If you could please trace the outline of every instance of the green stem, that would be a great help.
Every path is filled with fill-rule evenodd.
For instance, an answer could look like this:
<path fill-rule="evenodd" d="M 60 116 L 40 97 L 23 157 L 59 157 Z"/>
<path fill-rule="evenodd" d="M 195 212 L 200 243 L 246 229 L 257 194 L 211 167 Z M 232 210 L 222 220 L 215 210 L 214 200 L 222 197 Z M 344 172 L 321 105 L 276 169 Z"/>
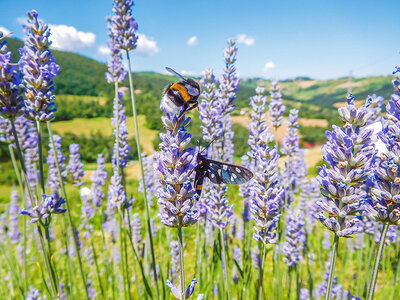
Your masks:
<path fill-rule="evenodd" d="M 41 186 L 42 194 L 45 194 L 45 189 L 44 174 L 44 170 L 43 166 L 44 164 L 43 159 L 42 140 L 42 133 L 41 126 L 39 121 L 36 122 L 38 137 L 38 147 L 39 159 L 40 177 L 40 182 Z"/>
<path fill-rule="evenodd" d="M 23 225 L 24 230 L 23 235 L 24 255 L 24 291 L 26 292 L 28 289 L 28 285 L 27 276 L 28 278 L 27 272 L 28 274 L 27 261 L 26 251 L 27 249 L 27 242 L 26 229 L 27 231 L 26 222 L 26 218 L 24 218 L 24 227 Z M 11 144 L 8 145 L 9 149 L 10 155 L 14 169 L 17 179 L 20 188 L 21 198 L 24 199 L 24 190 L 20 172 L 19 171 L 13 148 Z"/>
<path fill-rule="evenodd" d="M 374 295 L 378 272 L 384 246 L 387 233 L 389 227 L 389 223 L 385 223 L 383 228 L 380 239 L 378 251 L 377 251 L 374 263 L 372 276 L 371 279 L 369 286 L 369 290 L 367 298 L 367 300 L 372 300 Z"/>
<path fill-rule="evenodd" d="M 105 296 L 104 291 L 101 278 L 99 266 L 98 264 L 96 252 L 93 240 L 93 236 L 91 239 L 91 243 L 93 255 L 96 269 L 97 276 L 102 297 L 104 300 Z"/>
<path fill-rule="evenodd" d="M 181 294 L 181 299 L 184 300 L 186 299 L 185 291 L 186 287 L 185 282 L 184 263 L 184 258 L 183 241 L 182 226 L 181 222 L 182 222 L 180 217 L 177 218 L 179 218 L 178 233 L 179 254 L 180 262 L 180 274 Z"/>
<path fill-rule="evenodd" d="M 331 296 L 333 281 L 335 273 L 336 259 L 337 259 L 338 247 L 339 237 L 335 232 L 334 237 L 333 248 L 331 254 L 331 258 L 329 275 L 328 282 L 327 292 L 325 296 L 325 300 L 329 300 Z"/>
<path fill-rule="evenodd" d="M 222 267 L 225 283 L 227 295 L 227 299 L 229 300 L 231 299 L 230 294 L 230 288 L 228 275 L 228 271 L 227 258 L 225 245 L 224 236 L 224 229 L 220 228 L 221 249 L 222 251 Z"/>
<path fill-rule="evenodd" d="M 50 121 L 47 121 L 47 126 L 51 144 L 54 152 L 55 161 L 62 192 L 62 197 L 64 198 L 68 216 L 70 228 L 71 229 L 74 242 L 75 250 L 77 255 L 80 271 L 82 283 L 84 286 L 84 288 L 87 299 L 89 299 L 87 284 L 85 274 L 83 269 L 83 265 L 79 245 L 78 238 L 75 233 L 76 231 L 72 218 L 66 191 L 65 192 L 64 180 L 62 177 L 60 165 L 57 156 L 55 144 L 52 130 Z"/>
<path fill-rule="evenodd" d="M 263 291 L 263 283 L 264 267 L 266 255 L 266 246 L 264 242 L 262 248 L 263 248 L 262 253 L 262 257 L 260 269 L 259 280 L 259 284 L 258 299 L 261 300 L 263 299 L 262 295 Z"/>
<path fill-rule="evenodd" d="M 29 183 L 27 177 L 26 167 L 21 148 L 19 142 L 17 132 L 15 126 L 14 120 L 10 119 L 11 126 L 17 150 L 17 154 L 20 162 L 22 171 L 23 171 L 22 175 L 26 185 L 32 206 L 34 207 L 38 204 L 34 200 L 35 198 L 32 191 Z M 39 233 L 40 239 L 41 250 L 42 250 L 47 271 L 50 277 L 51 284 L 54 295 L 57 295 L 58 291 L 58 286 L 55 279 L 53 271 L 51 267 L 50 257 L 49 257 L 44 243 L 42 234 L 41 229 L 39 224 L 37 224 L 37 228 Z"/>
<path fill-rule="evenodd" d="M 137 115 L 134 96 L 134 92 L 132 76 L 131 63 L 128 49 L 126 50 L 126 54 L 128 62 L 128 66 L 129 70 L 128 74 L 130 86 L 130 91 L 132 106 L 135 128 L 136 142 L 137 150 L 141 172 L 144 199 L 146 218 L 151 255 L 152 262 L 153 274 L 156 286 L 157 296 L 159 300 L 159 288 L 157 272 L 156 267 L 155 253 L 154 249 L 153 238 L 151 232 L 150 211 L 147 196 L 143 163 L 142 158 L 142 153 L 140 141 L 139 128 L 137 119 Z"/>
<path fill-rule="evenodd" d="M 118 89 L 118 82 L 115 82 L 115 110 L 114 114 L 115 118 L 116 138 L 116 163 L 117 175 L 120 176 L 120 162 L 119 144 L 120 140 L 119 135 L 119 108 Z"/>
<path fill-rule="evenodd" d="M 291 292 L 292 278 L 292 269 L 293 271 L 292 267 L 289 267 L 288 274 L 288 282 L 287 297 L 288 300 L 290 299 Z"/>

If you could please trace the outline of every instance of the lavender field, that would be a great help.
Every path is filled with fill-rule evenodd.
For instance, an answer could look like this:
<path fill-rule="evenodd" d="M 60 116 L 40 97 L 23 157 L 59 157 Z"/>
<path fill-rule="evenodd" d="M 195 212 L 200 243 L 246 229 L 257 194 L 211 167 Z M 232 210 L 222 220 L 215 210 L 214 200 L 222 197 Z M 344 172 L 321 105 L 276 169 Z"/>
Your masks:
<path fill-rule="evenodd" d="M 226 40 L 218 65 L 211 65 L 198 76 L 180 75 L 169 69 L 171 83 L 163 89 L 152 87 L 158 97 L 155 107 L 134 98 L 151 99 L 148 92 L 135 88 L 135 60 L 140 38 L 133 0 L 110 0 L 110 10 L 103 29 L 108 32 L 106 87 L 112 93 L 87 96 L 85 102 L 73 95 L 58 96 L 57 89 L 66 87 L 55 82 L 63 71 L 53 53 L 52 30 L 39 10 L 28 10 L 23 22 L 24 40 L 17 51 L 11 51 L 11 33 L 0 31 L 0 170 L 7 181 L 1 182 L 0 209 L 0 299 L 302 299 L 369 299 L 400 299 L 400 67 L 393 66 L 391 76 L 382 77 L 390 88 L 391 97 L 375 95 L 376 89 L 372 84 L 367 97 L 344 93 L 339 105 L 318 107 L 316 102 L 297 105 L 296 99 L 284 98 L 295 89 L 291 82 L 258 78 L 244 106 L 237 107 L 238 91 L 246 84 L 239 75 L 238 58 L 243 43 L 238 37 Z M 319 163 L 310 165 L 307 135 L 300 131 L 306 120 L 329 126 L 320 144 L 313 142 Z M 70 123 L 68 105 L 98 110 L 98 120 L 85 122 L 85 117 Z M 67 135 L 97 127 L 96 122 L 100 122 L 101 131 L 112 134 L 111 140 L 100 134 L 85 139 Z M 143 127 L 151 121 L 160 126 L 160 131 Z M 239 113 L 247 128 L 235 127 Z M 97 98 L 102 98 L 101 111 L 96 104 Z M 320 129 L 308 126 L 310 135 Z M 143 113 L 141 106 L 149 105 L 148 113 Z M 309 94 L 303 97 L 310 97 L 315 91 L 307 86 Z"/>

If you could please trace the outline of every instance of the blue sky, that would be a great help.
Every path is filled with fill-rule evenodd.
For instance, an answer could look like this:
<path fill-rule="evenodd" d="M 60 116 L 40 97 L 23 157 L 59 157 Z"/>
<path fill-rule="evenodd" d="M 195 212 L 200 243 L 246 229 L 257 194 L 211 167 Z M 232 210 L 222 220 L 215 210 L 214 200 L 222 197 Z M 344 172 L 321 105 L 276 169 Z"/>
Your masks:
<path fill-rule="evenodd" d="M 134 70 L 163 72 L 166 65 L 184 73 L 197 75 L 208 66 L 220 73 L 223 67 L 222 49 L 226 46 L 226 39 L 233 37 L 238 39 L 239 45 L 237 68 L 240 76 L 249 77 L 259 76 L 267 78 L 276 77 L 283 79 L 298 76 L 308 76 L 319 79 L 335 78 L 349 75 L 350 69 L 355 77 L 390 74 L 396 64 L 400 64 L 400 41 L 398 31 L 400 23 L 398 16 L 400 9 L 400 1 L 361 1 L 357 0 L 311 1 L 211 0 L 182 1 L 178 0 L 137 0 L 134 7 L 134 15 L 138 23 L 141 43 L 137 50 L 132 54 Z M 54 46 L 66 50 L 77 52 L 104 62 L 108 59 L 105 49 L 107 38 L 107 29 L 104 21 L 106 16 L 111 14 L 112 0 L 59 0 L 55 1 L 33 0 L 3 1 L 0 16 L 0 28 L 11 30 L 16 38 L 23 38 L 21 24 L 28 10 L 36 9 L 43 20 L 52 26 Z"/>

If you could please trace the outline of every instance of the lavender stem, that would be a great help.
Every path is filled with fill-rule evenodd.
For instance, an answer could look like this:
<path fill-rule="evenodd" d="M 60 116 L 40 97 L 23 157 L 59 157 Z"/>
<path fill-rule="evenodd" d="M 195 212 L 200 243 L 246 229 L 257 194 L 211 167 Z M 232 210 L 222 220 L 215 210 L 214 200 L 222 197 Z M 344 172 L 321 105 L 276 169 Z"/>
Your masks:
<path fill-rule="evenodd" d="M 180 275 L 181 295 L 181 300 L 185 300 L 186 298 L 185 288 L 186 288 L 185 282 L 184 263 L 183 237 L 182 230 L 181 218 L 179 216 L 178 235 L 179 252 L 180 264 Z"/>
<path fill-rule="evenodd" d="M 381 260 L 386 237 L 389 226 L 389 223 L 385 223 L 383 228 L 382 230 L 378 251 L 377 251 L 374 263 L 373 271 L 369 287 L 368 293 L 367 300 L 372 300 L 374 295 L 377 278 L 380 262 Z"/>
<path fill-rule="evenodd" d="M 263 291 L 263 281 L 264 267 L 266 255 L 266 247 L 265 243 L 262 243 L 263 247 L 262 245 L 263 250 L 262 259 L 260 268 L 259 281 L 259 290 L 258 299 L 261 300 L 263 299 L 262 295 Z"/>
<path fill-rule="evenodd" d="M 331 296 L 331 294 L 335 270 L 338 248 L 339 237 L 335 232 L 334 236 L 333 249 L 332 247 L 331 258 L 329 274 L 328 283 L 327 292 L 325 296 L 325 300 L 329 300 Z"/>
<path fill-rule="evenodd" d="M 132 76 L 131 63 L 128 49 L 126 50 L 126 54 L 128 62 L 128 66 L 129 70 L 128 74 L 130 86 L 130 92 L 132 105 L 133 115 L 135 127 L 135 132 L 137 151 L 139 159 L 139 164 L 140 164 L 143 189 L 144 200 L 148 233 L 150 247 L 152 262 L 153 274 L 156 286 L 157 295 L 157 299 L 159 299 L 159 289 L 157 273 L 156 267 L 155 254 L 153 240 L 151 232 L 150 213 L 147 195 L 145 180 L 145 176 L 142 158 L 141 152 L 142 153 L 140 141 L 139 131 L 136 108 L 135 104 L 133 83 Z"/>
<path fill-rule="evenodd" d="M 229 300 L 231 299 L 230 294 L 229 278 L 228 277 L 227 267 L 226 251 L 224 237 L 224 229 L 220 228 L 221 249 L 222 251 L 222 268 L 225 281 L 225 286 L 227 294 L 227 299 Z"/>

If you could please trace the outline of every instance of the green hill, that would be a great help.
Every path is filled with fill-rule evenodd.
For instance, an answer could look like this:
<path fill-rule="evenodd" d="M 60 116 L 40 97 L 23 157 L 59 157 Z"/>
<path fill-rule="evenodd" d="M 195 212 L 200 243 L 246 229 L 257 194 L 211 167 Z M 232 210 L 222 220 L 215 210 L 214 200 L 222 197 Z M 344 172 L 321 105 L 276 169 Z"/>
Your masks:
<path fill-rule="evenodd" d="M 106 82 L 104 74 L 107 69 L 106 65 L 93 59 L 75 53 L 56 50 L 52 50 L 61 69 L 59 75 L 55 78 L 56 94 L 99 96 L 112 99 L 113 87 Z M 302 102 L 301 109 L 309 107 L 308 104 L 329 110 L 333 108 L 334 103 L 345 101 L 348 87 L 348 78 L 343 78 L 328 80 L 316 80 L 306 77 L 299 77 L 295 79 L 282 80 L 283 95 L 286 100 Z M 138 91 L 137 98 L 139 103 L 144 103 L 148 111 L 148 106 L 157 107 L 163 88 L 171 82 L 177 80 L 177 77 L 151 72 L 135 72 L 133 75 L 135 87 Z M 370 94 L 376 93 L 388 99 L 392 92 L 391 76 L 379 76 L 375 77 L 357 78 L 353 79 L 352 88 L 357 100 L 365 99 Z M 260 78 L 243 78 L 237 94 L 238 98 L 236 102 L 238 108 L 247 107 L 250 96 L 254 95 L 254 90 L 257 85 L 265 86 L 268 90 L 271 81 Z M 18 49 L 24 44 L 19 39 L 8 38 L 8 47 L 13 53 L 13 58 L 16 62 L 19 58 Z"/>

